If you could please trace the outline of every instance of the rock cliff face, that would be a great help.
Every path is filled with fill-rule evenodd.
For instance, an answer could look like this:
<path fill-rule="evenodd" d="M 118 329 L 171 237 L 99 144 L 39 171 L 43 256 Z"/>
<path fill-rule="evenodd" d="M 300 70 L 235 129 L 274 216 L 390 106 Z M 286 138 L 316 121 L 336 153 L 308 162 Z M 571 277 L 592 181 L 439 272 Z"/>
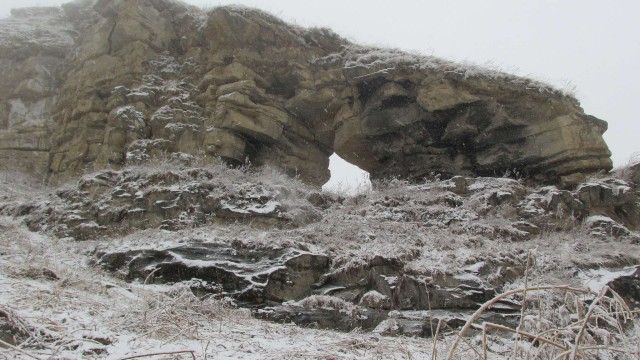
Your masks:
<path fill-rule="evenodd" d="M 515 170 L 539 181 L 576 183 L 584 174 L 611 168 L 610 153 L 601 136 L 608 124 L 584 113 L 576 100 L 544 85 L 511 75 L 458 65 L 434 57 L 415 56 L 395 51 L 356 46 L 325 29 L 301 29 L 254 9 L 223 7 L 206 12 L 171 0 L 89 0 L 72 2 L 59 8 L 22 9 L 0 23 L 0 167 L 22 167 L 56 184 L 89 170 L 119 167 L 165 156 L 188 160 L 197 157 L 213 164 L 221 159 L 234 164 L 272 165 L 315 185 L 329 180 L 328 157 L 334 152 L 378 178 L 395 176 L 414 180 L 436 172 L 445 175 L 493 175 Z"/>

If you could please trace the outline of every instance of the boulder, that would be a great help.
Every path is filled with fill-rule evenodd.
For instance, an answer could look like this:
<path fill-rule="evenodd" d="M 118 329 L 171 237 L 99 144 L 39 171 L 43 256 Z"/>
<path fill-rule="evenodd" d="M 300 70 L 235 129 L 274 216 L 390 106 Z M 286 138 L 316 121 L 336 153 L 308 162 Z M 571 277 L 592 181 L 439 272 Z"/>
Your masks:
<path fill-rule="evenodd" d="M 636 200 L 634 185 L 624 180 L 612 178 L 606 178 L 585 183 L 579 185 L 575 192 L 575 197 L 584 204 L 590 215 L 601 215 L 614 220 L 634 230 L 640 226 L 640 215 Z"/>
<path fill-rule="evenodd" d="M 619 224 L 610 218 L 605 216 L 596 215 L 588 217 L 585 221 L 586 226 L 590 233 L 590 234 L 598 236 L 604 239 L 610 238 L 611 237 L 618 238 L 618 237 L 630 235 L 630 231 L 624 226 Z"/>
<path fill-rule="evenodd" d="M 619 273 L 611 280 L 607 284 L 608 286 L 623 298 L 629 307 L 636 309 L 640 309 L 640 267 L 636 266 L 635 268 L 626 269 L 627 271 Z"/>

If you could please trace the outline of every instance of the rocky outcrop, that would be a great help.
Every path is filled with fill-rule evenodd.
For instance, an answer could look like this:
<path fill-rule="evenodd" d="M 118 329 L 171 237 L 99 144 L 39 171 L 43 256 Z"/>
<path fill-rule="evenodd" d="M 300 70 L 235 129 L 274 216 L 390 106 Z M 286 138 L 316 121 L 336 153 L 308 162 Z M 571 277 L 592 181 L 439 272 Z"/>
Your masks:
<path fill-rule="evenodd" d="M 57 183 L 77 176 L 84 171 L 144 162 L 157 156 L 201 156 L 208 164 L 222 160 L 235 164 L 273 165 L 312 184 L 322 184 L 329 178 L 328 157 L 334 152 L 372 174 L 372 178 L 397 177 L 417 180 L 431 174 L 454 175 L 501 175 L 510 170 L 541 181 L 577 184 L 588 173 L 611 168 L 610 154 L 602 138 L 607 123 L 584 113 L 576 100 L 542 84 L 505 74 L 451 63 L 437 58 L 356 46 L 325 29 L 301 29 L 252 8 L 222 7 L 207 12 L 170 0 L 100 0 L 71 2 L 60 9 L 31 9 L 15 11 L 11 18 L 0 21 L 0 72 L 0 155 L 2 167 L 20 166 Z"/>
<path fill-rule="evenodd" d="M 412 57 L 405 54 L 383 51 L 360 50 L 345 53 L 347 79 L 358 89 L 359 110 L 337 130 L 335 149 L 344 158 L 371 172 L 372 177 L 377 178 L 398 175 L 407 178 L 427 177 L 430 173 L 452 174 L 501 175 L 509 171 L 516 171 L 533 178 L 574 182 L 570 174 L 610 168 L 606 146 L 599 136 L 606 128 L 606 123 L 584 114 L 574 99 L 557 93 L 541 84 L 477 69 L 466 69 L 460 66 L 431 59 Z M 371 149 L 366 154 L 362 148 Z"/>
<path fill-rule="evenodd" d="M 601 228 L 603 222 L 612 224 L 607 232 L 609 236 L 613 232 L 618 235 L 629 233 L 625 226 L 634 230 L 638 229 L 640 216 L 634 184 L 621 179 L 611 178 L 601 178 L 580 184 L 575 191 L 560 190 L 554 187 L 544 187 L 528 195 L 520 202 L 518 213 L 525 219 L 530 219 L 540 226 L 555 226 L 567 229 L 575 226 L 575 221 L 583 221 L 595 228 Z M 618 230 L 610 230 L 612 225 Z"/>
<path fill-rule="evenodd" d="M 188 242 L 176 246 L 159 244 L 152 248 L 118 250 L 114 248 L 96 251 L 97 265 L 130 281 L 138 281 L 145 284 L 164 283 L 187 285 L 195 294 L 232 299 L 242 306 L 254 308 L 256 317 L 279 322 L 293 322 L 299 325 L 346 331 L 359 329 L 394 335 L 431 336 L 431 323 L 441 320 L 452 328 L 463 325 L 471 311 L 494 296 L 495 292 L 482 277 L 496 271 L 485 263 L 470 265 L 464 274 L 459 276 L 441 276 L 417 278 L 404 273 L 401 267 L 380 256 L 365 266 L 344 272 L 330 271 L 332 261 L 328 256 L 291 248 L 246 247 L 239 242 L 233 244 Z M 494 306 L 495 311 L 486 313 L 482 319 L 501 324 L 515 325 L 519 305 L 511 302 L 503 302 Z"/>
<path fill-rule="evenodd" d="M 236 304 L 254 309 L 255 316 L 266 319 L 347 331 L 358 328 L 391 335 L 431 336 L 433 320 L 457 328 L 471 312 L 507 288 L 519 283 L 539 251 L 495 250 L 505 248 L 555 247 L 561 253 L 570 247 L 576 275 L 603 266 L 614 268 L 637 263 L 637 203 L 633 186 L 622 179 L 595 178 L 571 191 L 549 186 L 533 189 L 516 180 L 505 178 L 466 178 L 462 177 L 419 184 L 396 180 L 377 186 L 386 187 L 365 195 L 346 199 L 319 193 L 282 175 L 216 166 L 207 170 L 195 168 L 163 169 L 142 167 L 84 175 L 75 186 L 67 186 L 46 198 L 31 202 L 0 205 L 0 214 L 23 215 L 30 226 L 83 240 L 98 240 L 106 236 L 129 234 L 126 240 L 115 239 L 99 242 L 94 254 L 96 264 L 128 281 L 150 284 L 164 283 L 188 285 L 197 295 L 233 299 Z M 512 327 L 519 313 L 519 302 L 511 300 L 495 304 L 484 320 Z M 617 288 L 632 303 L 636 297 L 636 278 L 622 279 Z M 551 254 L 538 254 L 546 269 L 558 265 L 564 272 L 567 266 L 549 258 Z M 583 243 L 602 248 L 602 254 L 579 256 Z M 595 278 L 599 270 L 585 278 L 589 284 L 605 284 Z M 552 234 L 568 233 L 564 241 Z"/>
<path fill-rule="evenodd" d="M 8 197 L 0 206 L 0 215 L 23 216 L 31 229 L 52 231 L 59 237 L 72 237 L 78 240 L 90 240 L 131 233 L 144 229 L 176 230 L 201 227 L 213 224 L 240 224 L 263 229 L 288 229 L 303 228 L 303 233 L 315 238 L 322 235 L 309 225 L 320 228 L 330 219 L 338 217 L 337 223 L 328 226 L 347 236 L 356 229 L 372 233 L 378 226 L 381 234 L 372 236 L 394 237 L 400 226 L 415 224 L 421 228 L 448 229 L 458 234 L 468 234 L 488 239 L 507 238 L 516 241 L 530 240 L 545 232 L 568 231 L 585 227 L 591 234 L 606 238 L 637 238 L 635 231 L 640 230 L 640 210 L 637 191 L 633 183 L 618 178 L 604 177 L 580 184 L 574 191 L 560 189 L 555 186 L 528 188 L 523 182 L 507 178 L 467 178 L 458 176 L 451 179 L 415 184 L 405 181 L 393 180 L 384 185 L 388 190 L 348 200 L 358 204 L 358 210 L 344 211 L 345 199 L 338 196 L 312 191 L 307 185 L 266 168 L 235 169 L 222 165 L 208 165 L 203 168 L 184 166 L 181 159 L 167 159 L 165 163 L 149 166 L 130 167 L 120 171 L 102 171 L 82 176 L 75 184 L 69 184 L 37 199 L 22 201 Z M 340 280 L 332 279 L 330 287 L 343 286 Z M 396 264 L 379 264 L 385 268 L 402 268 Z M 375 289 L 391 298 L 391 292 Z M 365 274 L 355 275 L 368 278 Z"/>
<path fill-rule="evenodd" d="M 630 170 L 631 177 L 631 181 L 633 181 L 636 185 L 640 187 L 640 161 L 630 166 L 629 170 Z"/>
<path fill-rule="evenodd" d="M 300 299 L 311 294 L 313 284 L 329 269 L 330 261 L 326 256 L 293 249 L 280 249 L 250 248 L 212 243 L 187 243 L 174 248 L 129 250 L 122 252 L 114 251 L 97 253 L 99 265 L 110 271 L 117 271 L 130 281 L 136 280 L 147 283 L 173 283 L 186 282 L 193 291 L 205 294 L 214 294 L 221 297 L 229 296 L 248 305 L 256 305 L 266 303 L 280 303 L 287 300 Z"/>
<path fill-rule="evenodd" d="M 74 36 L 76 32 L 73 26 L 66 21 L 61 10 L 57 8 L 29 8 L 13 10 L 10 18 L 0 20 L 0 98 L 0 163 L 2 168 L 26 170 L 44 179 L 48 173 L 50 152 L 52 148 L 51 133 L 55 128 L 53 110 L 58 100 L 58 93 L 68 55 L 74 47 Z"/>
<path fill-rule="evenodd" d="M 209 224 L 250 224 L 254 227 L 270 229 L 275 228 L 292 228 L 318 221 L 322 215 L 312 204 L 304 200 L 304 186 L 292 187 L 292 182 L 286 178 L 287 185 L 277 185 L 277 179 L 283 175 L 264 170 L 252 174 L 269 182 L 265 183 L 247 182 L 248 177 L 244 172 L 218 165 L 204 169 L 159 169 L 141 168 L 122 171 L 106 171 L 84 176 L 75 185 L 63 188 L 42 199 L 30 202 L 8 202 L 0 205 L 0 215 L 26 216 L 26 222 L 32 229 L 53 231 L 59 237 L 72 237 L 77 240 L 97 239 L 118 234 L 128 234 L 137 230 L 158 228 L 169 230 L 200 227 Z"/>
<path fill-rule="evenodd" d="M 348 331 L 359 328 L 390 335 L 431 336 L 434 322 L 460 327 L 471 312 L 506 289 L 522 286 L 525 274 L 553 283 L 583 283 L 595 292 L 612 279 L 607 269 L 618 269 L 638 264 L 638 193 L 631 182 L 610 177 L 593 178 L 571 191 L 552 186 L 529 188 L 525 182 L 507 178 L 473 178 L 460 176 L 418 184 L 396 179 L 377 183 L 372 192 L 345 198 L 317 191 L 302 182 L 265 168 L 235 169 L 220 165 L 201 168 L 182 165 L 181 158 L 151 166 L 132 166 L 120 171 L 108 170 L 82 176 L 75 184 L 70 183 L 49 192 L 13 176 L 1 176 L 0 215 L 21 217 L 31 229 L 86 241 L 82 246 L 96 264 L 124 280 L 145 284 L 177 284 L 188 287 L 198 296 L 221 298 L 252 309 L 259 318 Z M 513 327 L 520 314 L 520 298 L 516 297 L 493 305 L 484 320 Z M 631 303 L 637 300 L 637 275 L 625 270 L 619 274 L 627 277 L 614 288 Z M 19 275 L 58 281 L 64 276 L 36 267 Z"/>

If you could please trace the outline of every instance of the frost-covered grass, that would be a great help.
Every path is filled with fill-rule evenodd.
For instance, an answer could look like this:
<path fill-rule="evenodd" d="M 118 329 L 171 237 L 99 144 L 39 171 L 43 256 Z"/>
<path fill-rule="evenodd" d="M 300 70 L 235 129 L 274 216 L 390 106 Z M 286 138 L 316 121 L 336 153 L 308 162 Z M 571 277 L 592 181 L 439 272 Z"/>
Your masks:
<path fill-rule="evenodd" d="M 459 348 L 471 349 L 477 357 L 486 359 L 498 355 L 502 358 L 511 359 L 636 359 L 640 354 L 640 332 L 637 327 L 640 311 L 630 309 L 623 299 L 614 291 L 606 286 L 594 293 L 584 289 L 565 286 L 526 286 L 500 294 L 483 304 L 468 320 L 459 332 L 456 340 L 449 348 L 447 358 L 453 358 Z M 517 296 L 524 304 L 518 326 L 511 327 L 485 322 L 476 327 L 482 333 L 469 341 L 465 339 L 474 323 L 483 312 L 502 299 Z M 511 334 L 511 338 L 495 337 L 496 332 Z"/>

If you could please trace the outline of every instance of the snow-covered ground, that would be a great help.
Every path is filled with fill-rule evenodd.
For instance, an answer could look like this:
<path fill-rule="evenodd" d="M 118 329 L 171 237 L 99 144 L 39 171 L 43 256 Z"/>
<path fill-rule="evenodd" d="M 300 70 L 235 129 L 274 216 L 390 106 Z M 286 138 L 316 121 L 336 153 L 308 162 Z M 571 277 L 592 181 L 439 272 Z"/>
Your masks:
<path fill-rule="evenodd" d="M 591 237 L 582 229 L 521 238 L 497 231 L 482 233 L 486 238 L 474 235 L 487 220 L 497 229 L 510 226 L 506 221 L 513 212 L 507 204 L 488 209 L 489 220 L 477 219 L 479 214 L 466 219 L 461 215 L 478 213 L 495 192 L 495 201 L 522 193 L 522 185 L 510 179 L 477 179 L 464 201 L 446 191 L 451 185 L 446 181 L 415 185 L 393 183 L 382 189 L 336 202 L 324 215 L 324 220 L 296 229 L 255 229 L 246 224 L 212 224 L 175 231 L 144 229 L 97 240 L 78 241 L 51 235 L 43 228 L 43 232 L 32 232 L 20 217 L 0 216 L 0 341 L 0 357 L 24 359 L 70 359 L 89 358 L 122 359 L 141 357 L 148 359 L 362 359 L 443 359 L 456 339 L 457 330 L 443 328 L 437 340 L 383 335 L 379 332 L 393 332 L 395 319 L 391 316 L 377 332 L 341 332 L 300 327 L 290 323 L 275 323 L 254 318 L 248 309 L 237 308 L 231 299 L 195 296 L 187 284 L 161 285 L 144 282 L 128 282 L 96 265 L 96 252 L 107 249 L 170 248 L 182 243 L 184 239 L 251 242 L 276 247 L 302 246 L 333 257 L 335 271 L 348 271 L 377 256 L 405 260 L 404 271 L 435 276 L 446 273 L 459 280 L 461 276 L 475 278 L 491 260 L 513 267 L 526 265 L 527 278 L 513 278 L 501 291 L 510 291 L 527 285 L 570 284 L 597 292 L 615 276 L 632 274 L 626 269 L 619 273 L 588 269 L 629 265 L 640 257 L 634 238 L 615 239 Z M 562 288 L 547 296 L 538 292 L 514 298 L 516 302 L 527 301 L 531 304 L 521 323 L 523 331 L 533 334 L 552 332 L 561 349 L 570 347 L 570 341 L 584 324 L 580 318 L 595 299 L 588 290 L 577 290 L 576 295 Z M 614 328 L 588 323 L 584 346 L 611 346 L 615 351 L 598 350 L 592 359 L 637 358 L 640 335 L 637 327 Z M 48 201 L 53 190 L 16 173 L 0 173 L 0 204 L 39 203 Z M 543 351 L 527 341 L 519 341 L 517 347 L 508 331 L 498 337 L 491 334 L 485 344 L 490 358 L 521 358 Z M 595 309 L 598 318 L 611 324 L 638 316 L 613 298 L 605 297 Z M 455 359 L 482 358 L 483 340 L 481 327 L 473 327 L 459 344 Z M 429 225 L 428 219 L 459 214 L 452 226 Z M 336 298 L 310 297 L 296 304 L 319 306 Z M 374 304 L 382 294 L 367 293 Z M 455 202 L 455 207 L 442 207 L 441 201 Z M 356 305 L 344 302 L 337 305 L 351 307 Z M 247 180 L 238 173 L 238 183 Z M 292 209 L 299 203 L 288 200 Z M 323 304 L 307 304 L 313 300 Z"/>
<path fill-rule="evenodd" d="M 358 332 L 347 333 L 301 328 L 292 324 L 279 324 L 258 320 L 251 317 L 249 310 L 232 308 L 223 300 L 197 299 L 186 286 L 130 284 L 109 276 L 87 263 L 87 255 L 95 246 L 95 242 L 77 242 L 66 239 L 57 239 L 31 232 L 14 219 L 3 217 L 0 221 L 0 315 L 8 315 L 10 321 L 24 331 L 24 338 L 17 348 L 8 349 L 0 347 L 0 356 L 23 359 L 68 359 L 91 358 L 121 359 L 137 355 L 160 353 L 165 354 L 144 358 L 225 359 L 345 358 L 351 359 L 370 358 L 398 359 L 409 358 L 430 358 L 433 345 L 429 340 L 417 338 L 386 337 L 375 334 Z M 445 352 L 447 339 L 438 344 L 441 353 Z M 169 352 L 184 352 L 168 356 Z"/>

